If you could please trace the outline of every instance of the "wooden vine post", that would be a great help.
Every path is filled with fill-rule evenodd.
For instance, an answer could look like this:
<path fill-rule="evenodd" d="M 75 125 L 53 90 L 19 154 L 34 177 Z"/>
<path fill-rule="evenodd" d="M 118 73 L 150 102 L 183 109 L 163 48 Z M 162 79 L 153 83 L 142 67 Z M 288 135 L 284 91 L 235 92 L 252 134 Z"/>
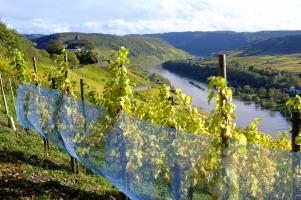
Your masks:
<path fill-rule="evenodd" d="M 14 109 L 16 105 L 15 96 L 12 85 L 11 79 L 9 79 L 9 83 L 12 97 L 14 107 Z"/>
<path fill-rule="evenodd" d="M 219 57 L 218 74 L 218 75 L 226 80 L 227 80 L 226 65 L 226 55 L 224 54 L 220 54 Z M 226 136 L 226 130 L 222 130 L 220 134 L 222 141 L 222 153 L 225 148 L 228 148 L 228 142 L 229 142 Z M 225 100 L 223 95 L 221 94 L 220 93 L 221 101 L 223 101 Z M 221 116 L 224 117 L 226 118 L 226 116 Z M 222 114 L 224 114 L 223 112 Z"/>
<path fill-rule="evenodd" d="M 70 156 L 71 165 L 71 169 L 73 174 L 77 174 L 79 172 L 78 169 L 78 164 L 76 159 L 72 156 Z M 68 65 L 68 59 L 67 52 L 65 52 L 64 57 L 64 61 L 66 65 L 67 67 Z M 66 70 L 64 75 L 66 80 L 68 77 L 68 70 Z M 69 92 L 70 94 L 70 89 L 68 86 L 66 90 L 68 94 Z"/>
<path fill-rule="evenodd" d="M 83 110 L 84 124 L 84 130 L 86 134 L 87 129 L 86 114 L 85 102 L 84 91 L 84 83 L 83 79 L 80 79 L 80 86 L 81 94 L 82 106 Z"/>
<path fill-rule="evenodd" d="M 227 155 L 227 150 L 229 146 L 229 141 L 226 135 L 226 129 L 222 129 L 220 133 L 221 141 L 221 171 L 222 181 L 227 179 L 227 167 L 225 162 Z M 221 54 L 217 57 L 219 58 L 218 69 L 218 75 L 226 80 L 227 80 L 226 65 L 226 54 Z M 222 103 L 225 99 L 224 95 L 221 92 L 220 95 L 220 100 Z M 222 117 L 226 119 L 227 118 L 226 113 L 221 113 Z M 227 195 L 226 193 L 223 197 L 223 199 L 227 199 Z M 228 185 L 226 182 L 226 187 L 228 190 Z"/>
<path fill-rule="evenodd" d="M 81 94 L 82 106 L 83 111 L 84 123 L 84 128 L 83 126 L 84 135 L 87 131 L 86 113 L 85 100 L 85 99 L 84 95 L 85 97 L 84 90 L 84 83 L 83 79 L 80 79 L 80 90 Z M 76 161 L 78 160 L 74 159 L 75 161 L 74 165 L 76 166 L 75 172 L 78 174 L 80 170 L 80 164 Z"/>
<path fill-rule="evenodd" d="M 33 65 L 34 69 L 35 81 L 36 86 L 38 86 L 39 83 L 38 82 L 37 65 L 36 62 L 36 58 L 34 57 L 32 57 Z M 48 138 L 47 140 L 44 136 L 43 139 L 44 149 L 47 155 L 49 152 L 49 143 Z"/>
<path fill-rule="evenodd" d="M 300 122 L 301 124 L 300 117 L 300 112 L 294 111 L 292 114 L 292 152 L 299 152 L 300 150 L 300 145 L 296 144 L 296 137 L 299 136 L 300 128 Z"/>
<path fill-rule="evenodd" d="M 296 111 L 293 111 L 292 116 L 292 156 L 292 167 L 293 179 L 292 198 L 295 199 L 298 195 L 298 186 L 296 183 L 296 174 L 298 173 L 296 169 L 300 163 L 299 155 L 296 153 L 300 151 L 300 145 L 298 144 L 296 144 L 296 139 L 300 132 L 300 126 L 301 122 L 300 117 L 300 112 Z"/>
<path fill-rule="evenodd" d="M 8 123 L 9 128 L 14 129 L 12 130 L 16 131 L 16 129 L 13 117 L 9 115 L 9 111 L 7 102 L 4 90 L 3 82 L 1 74 L 0 75 L 0 82 L 2 94 L 4 105 L 7 117 Z"/>

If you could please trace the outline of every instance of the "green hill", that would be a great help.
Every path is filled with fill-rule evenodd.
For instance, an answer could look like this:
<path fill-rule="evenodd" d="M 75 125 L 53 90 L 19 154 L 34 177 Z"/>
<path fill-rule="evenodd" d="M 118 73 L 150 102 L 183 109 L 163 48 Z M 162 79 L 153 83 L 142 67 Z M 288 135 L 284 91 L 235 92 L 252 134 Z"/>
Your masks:
<path fill-rule="evenodd" d="M 257 55 L 278 54 L 289 54 L 301 52 L 301 35 L 295 35 L 293 36 L 288 36 L 275 38 L 271 38 L 266 40 L 252 43 L 247 47 L 243 49 L 243 54 L 246 55 Z"/>
<path fill-rule="evenodd" d="M 0 22 L 0 55 L 7 55 L 9 49 L 17 48 L 24 52 L 27 58 L 29 59 L 34 56 L 38 58 L 40 60 L 45 62 L 49 62 L 49 56 L 47 52 L 43 50 L 36 49 L 34 43 L 28 40 L 23 36 L 19 34 L 14 30 L 13 29 L 9 29 L 4 23 Z"/>
<path fill-rule="evenodd" d="M 271 31 L 249 32 L 242 32 L 224 31 L 220 31 L 204 32 L 199 31 L 195 32 L 175 32 L 159 34 L 151 34 L 146 36 L 163 39 L 168 42 L 177 48 L 181 49 L 194 55 L 200 56 L 204 56 L 222 51 L 225 51 L 239 49 L 244 47 L 255 41 L 260 41 L 265 40 L 271 38 L 287 36 L 294 35 L 301 35 L 301 31 Z"/>
<path fill-rule="evenodd" d="M 58 33 L 39 37 L 32 40 L 37 44 L 37 48 L 41 49 L 46 48 L 51 41 L 55 40 L 59 40 L 63 42 L 69 40 L 74 39 L 77 34 L 82 39 L 89 39 L 93 41 L 98 49 L 100 50 L 100 54 L 107 54 L 112 50 L 116 50 L 123 46 L 130 49 L 130 57 L 136 61 L 142 61 L 140 60 L 149 61 L 157 61 L 158 63 L 167 60 L 187 58 L 189 54 L 181 50 L 176 49 L 176 48 L 164 41 L 160 39 L 147 37 L 143 36 L 134 35 L 124 36 L 120 36 L 104 34 L 96 34 L 76 33 Z"/>

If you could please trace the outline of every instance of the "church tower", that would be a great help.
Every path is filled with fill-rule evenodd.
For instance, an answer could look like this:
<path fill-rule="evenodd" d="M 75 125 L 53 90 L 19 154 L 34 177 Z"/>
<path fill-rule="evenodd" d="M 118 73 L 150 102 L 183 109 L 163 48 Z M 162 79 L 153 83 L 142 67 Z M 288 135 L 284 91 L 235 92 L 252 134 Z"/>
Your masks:
<path fill-rule="evenodd" d="M 75 40 L 79 40 L 80 39 L 78 35 L 78 33 L 76 33 Z"/>

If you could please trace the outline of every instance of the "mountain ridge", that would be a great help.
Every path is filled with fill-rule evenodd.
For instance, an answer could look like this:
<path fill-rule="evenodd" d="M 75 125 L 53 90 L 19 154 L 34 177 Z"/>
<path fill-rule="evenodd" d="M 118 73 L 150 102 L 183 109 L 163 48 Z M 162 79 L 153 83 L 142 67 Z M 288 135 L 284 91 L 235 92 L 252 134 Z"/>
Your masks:
<path fill-rule="evenodd" d="M 122 45 L 130 49 L 130 57 L 149 57 L 153 56 L 159 59 L 166 60 L 169 58 L 173 59 L 178 58 L 186 58 L 190 55 L 182 50 L 176 48 L 163 40 L 158 38 L 154 38 L 140 35 L 133 35 L 119 36 L 107 34 L 95 33 L 87 33 L 70 32 L 66 33 L 59 33 L 46 35 L 30 40 L 36 43 L 38 49 L 44 49 L 54 40 L 59 40 L 63 42 L 72 39 L 77 35 L 81 38 L 89 39 L 93 41 L 98 49 L 107 51 L 108 50 L 118 50 Z"/>
<path fill-rule="evenodd" d="M 174 32 L 158 34 L 146 34 L 145 36 L 151 37 L 160 38 L 166 41 L 177 48 L 185 51 L 193 55 L 200 56 L 206 56 L 210 54 L 224 51 L 235 50 L 243 48 L 254 42 L 262 41 L 268 39 L 273 38 L 277 38 L 287 36 L 297 35 L 301 35 L 301 31 L 299 30 L 288 31 L 284 30 L 278 31 L 270 31 L 248 32 L 222 31 L 212 31 L 206 32 L 202 31 L 188 32 Z"/>
<path fill-rule="evenodd" d="M 298 53 L 301 52 L 301 35 L 289 35 L 291 36 L 286 36 L 274 38 L 270 38 L 266 40 L 254 42 L 250 44 L 246 47 L 241 50 L 243 50 L 242 55 L 262 55 L 271 54 L 275 55 L 288 54 Z"/>

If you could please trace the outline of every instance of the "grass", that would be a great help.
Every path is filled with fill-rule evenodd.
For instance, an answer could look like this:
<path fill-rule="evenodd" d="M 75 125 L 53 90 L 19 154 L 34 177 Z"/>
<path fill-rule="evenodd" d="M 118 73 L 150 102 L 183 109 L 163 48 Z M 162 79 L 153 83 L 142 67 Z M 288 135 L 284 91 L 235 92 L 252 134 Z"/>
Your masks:
<path fill-rule="evenodd" d="M 105 179 L 93 174 L 82 166 L 79 174 L 73 175 L 70 168 L 70 157 L 64 152 L 50 144 L 50 152 L 48 156 L 44 151 L 42 137 L 38 134 L 34 132 L 27 133 L 20 128 L 16 133 L 5 127 L 0 127 L 0 199 L 115 199 L 124 199 L 123 195 L 110 183 Z M 1 125 L 6 125 L 2 121 Z"/>

